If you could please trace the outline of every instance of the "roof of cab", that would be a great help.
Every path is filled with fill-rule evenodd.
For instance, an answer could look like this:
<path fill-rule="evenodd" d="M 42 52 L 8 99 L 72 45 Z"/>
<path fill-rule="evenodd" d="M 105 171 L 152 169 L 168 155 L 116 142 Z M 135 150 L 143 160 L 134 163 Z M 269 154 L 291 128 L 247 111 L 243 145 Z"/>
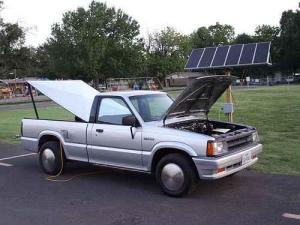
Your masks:
<path fill-rule="evenodd" d="M 97 94 L 100 96 L 116 96 L 125 97 L 138 96 L 143 95 L 160 94 L 166 94 L 165 92 L 159 91 L 155 91 L 139 90 L 130 91 L 132 90 L 128 91 L 120 91 L 108 92 L 104 92 Z"/>

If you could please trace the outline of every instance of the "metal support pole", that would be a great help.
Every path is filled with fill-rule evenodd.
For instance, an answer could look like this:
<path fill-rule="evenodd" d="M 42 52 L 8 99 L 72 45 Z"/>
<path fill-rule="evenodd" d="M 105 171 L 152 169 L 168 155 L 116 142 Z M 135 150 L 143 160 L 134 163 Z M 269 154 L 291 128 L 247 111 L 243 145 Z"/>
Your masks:
<path fill-rule="evenodd" d="M 231 104 L 233 103 L 232 98 L 232 89 L 231 85 L 226 89 L 225 98 L 225 99 L 227 103 L 231 103 Z M 233 113 L 227 113 L 227 118 L 228 122 L 233 122 Z M 230 70 L 226 70 L 225 73 L 225 75 L 230 76 Z"/>
<path fill-rule="evenodd" d="M 28 84 L 28 89 L 30 94 L 34 109 L 36 116 L 37 119 L 39 119 L 39 117 L 35 103 L 32 92 L 31 86 L 32 85 Z"/>

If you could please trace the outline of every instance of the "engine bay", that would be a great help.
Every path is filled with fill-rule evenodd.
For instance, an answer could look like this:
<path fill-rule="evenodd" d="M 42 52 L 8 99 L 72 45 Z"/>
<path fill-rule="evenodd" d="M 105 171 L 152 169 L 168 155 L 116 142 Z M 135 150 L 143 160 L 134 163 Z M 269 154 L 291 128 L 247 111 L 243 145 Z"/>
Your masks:
<path fill-rule="evenodd" d="M 190 131 L 192 132 L 205 134 L 210 136 L 215 137 L 219 136 L 220 134 L 224 134 L 240 129 L 245 128 L 239 125 L 231 124 L 223 122 L 206 120 L 190 120 L 188 121 L 184 121 L 170 124 L 166 125 L 167 127 L 182 130 Z"/>

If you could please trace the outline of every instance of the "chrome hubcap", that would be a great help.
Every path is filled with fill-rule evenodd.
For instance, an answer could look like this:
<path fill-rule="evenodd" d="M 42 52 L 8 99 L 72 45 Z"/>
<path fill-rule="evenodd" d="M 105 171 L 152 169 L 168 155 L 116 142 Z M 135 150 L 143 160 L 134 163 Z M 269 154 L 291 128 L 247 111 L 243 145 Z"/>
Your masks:
<path fill-rule="evenodd" d="M 172 191 L 176 191 L 181 188 L 184 182 L 184 174 L 181 168 L 177 165 L 173 163 L 169 163 L 164 166 L 161 173 L 161 179 L 163 183 L 166 188 Z"/>
<path fill-rule="evenodd" d="M 52 150 L 48 148 L 46 149 L 42 152 L 42 162 L 45 169 L 50 172 L 51 171 L 53 171 L 55 167 L 55 156 Z"/>

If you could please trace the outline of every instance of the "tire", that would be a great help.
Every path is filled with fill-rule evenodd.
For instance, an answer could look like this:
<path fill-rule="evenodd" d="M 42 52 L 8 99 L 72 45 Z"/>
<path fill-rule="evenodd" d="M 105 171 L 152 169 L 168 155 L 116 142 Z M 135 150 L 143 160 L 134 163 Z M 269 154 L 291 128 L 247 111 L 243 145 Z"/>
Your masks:
<path fill-rule="evenodd" d="M 173 154 L 169 154 L 162 158 L 157 164 L 155 173 L 157 182 L 160 186 L 162 191 L 166 194 L 170 196 L 176 197 L 180 197 L 185 195 L 192 190 L 192 188 L 196 182 L 196 178 L 197 178 L 194 166 L 192 161 L 183 155 L 175 153 Z"/>
<path fill-rule="evenodd" d="M 53 175 L 57 175 L 62 172 L 66 161 L 65 159 L 64 152 L 60 152 L 63 151 L 60 146 L 60 142 L 54 141 L 48 141 L 41 146 L 39 153 L 39 159 L 40 165 L 42 169 L 46 174 Z"/>

